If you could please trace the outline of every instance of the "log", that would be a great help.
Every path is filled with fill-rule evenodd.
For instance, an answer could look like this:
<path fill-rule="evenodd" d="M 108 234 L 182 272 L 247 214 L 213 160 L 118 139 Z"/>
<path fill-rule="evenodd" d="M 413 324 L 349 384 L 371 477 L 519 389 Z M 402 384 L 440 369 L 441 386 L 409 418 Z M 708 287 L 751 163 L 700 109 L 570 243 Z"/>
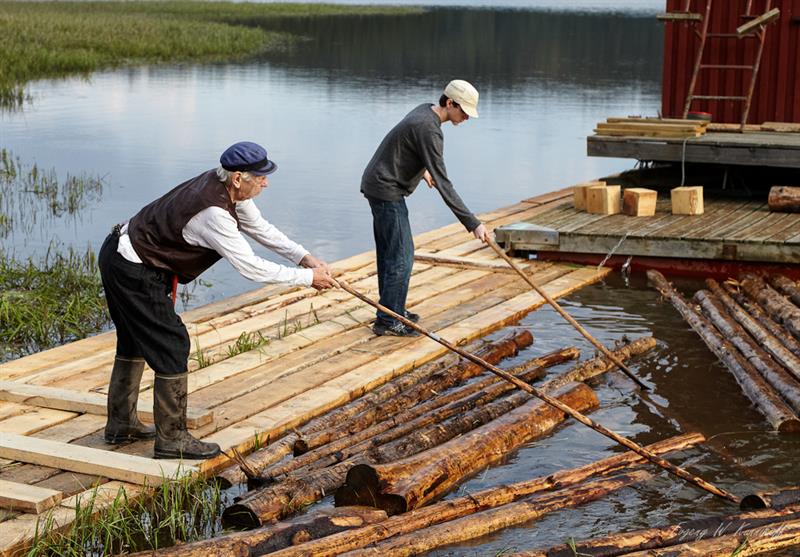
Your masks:
<path fill-rule="evenodd" d="M 385 512 L 369 507 L 341 507 L 320 510 L 286 521 L 274 523 L 259 529 L 246 532 L 237 532 L 197 542 L 183 544 L 159 550 L 136 553 L 132 557 L 142 557 L 156 554 L 160 557 L 248 557 L 273 552 L 283 548 L 317 539 L 339 532 L 381 522 L 387 518 Z"/>
<path fill-rule="evenodd" d="M 747 275 L 740 283 L 741 287 L 745 292 L 749 296 L 760 304 L 775 321 L 781 324 L 793 335 L 795 339 L 800 339 L 800 309 L 790 302 L 769 286 L 759 277 L 752 275 Z"/>
<path fill-rule="evenodd" d="M 664 548 L 624 554 L 627 557 L 695 557 L 699 555 L 706 557 L 745 557 L 782 549 L 798 545 L 800 538 L 800 520 L 790 520 L 764 526 L 742 530 L 734 534 L 685 543 Z"/>
<path fill-rule="evenodd" d="M 765 328 L 771 334 L 777 339 L 794 355 L 800 357 L 800 343 L 793 336 L 785 334 L 785 330 L 768 315 L 761 307 L 761 306 L 729 283 L 724 283 L 723 288 L 730 296 Z"/>
<path fill-rule="evenodd" d="M 734 299 L 713 279 L 707 279 L 706 284 L 734 318 L 751 336 L 789 372 L 800 381 L 800 359 L 744 309 L 738 305 Z"/>
<path fill-rule="evenodd" d="M 782 367 L 771 359 L 768 353 L 759 346 L 750 336 L 726 311 L 722 302 L 711 293 L 701 290 L 694 295 L 695 301 L 700 304 L 702 311 L 727 340 L 731 342 L 746 359 L 789 405 L 796 412 L 800 411 L 800 383 Z"/>
<path fill-rule="evenodd" d="M 335 505 L 369 504 L 385 510 L 391 515 L 402 513 L 420 506 L 445 493 L 452 487 L 530 440 L 546 434 L 566 418 L 562 412 L 537 399 L 533 399 L 504 416 L 438 447 L 391 464 L 381 465 L 356 465 L 348 472 L 345 484 L 335 492 Z M 599 403 L 593 391 L 582 383 L 566 385 L 554 395 L 573 409 L 581 411 L 597 407 Z"/>
<path fill-rule="evenodd" d="M 339 424 L 368 409 L 378 406 L 412 386 L 426 379 L 432 374 L 458 362 L 459 358 L 448 355 L 436 361 L 417 368 L 342 406 L 312 420 L 276 442 L 246 457 L 245 462 L 249 469 L 257 473 L 292 453 L 296 443 L 304 436 L 309 436 L 321 431 L 330 429 L 331 424 Z M 216 478 L 221 487 L 226 488 L 243 483 L 247 480 L 246 475 L 237 464 L 221 472 Z M 512 340 L 520 348 L 533 342 L 529 331 L 522 331 L 510 335 L 500 341 Z"/>
<path fill-rule="evenodd" d="M 387 419 L 360 430 L 355 430 L 348 435 L 299 456 L 285 463 L 276 464 L 265 469 L 261 475 L 262 479 L 269 481 L 304 468 L 326 466 L 341 461 L 370 447 L 395 440 L 414 430 L 443 420 L 457 412 L 468 410 L 495 398 L 514 387 L 500 386 L 497 378 L 492 376 L 465 386 L 452 392 L 437 396 L 421 404 L 414 406 Z M 535 360 L 536 363 L 553 364 L 575 357 L 578 353 L 577 349 L 573 348 L 554 352 Z M 543 375 L 545 370 L 538 365 L 533 369 L 524 372 L 521 378 L 525 381 L 531 381 Z M 486 390 L 477 397 L 465 398 L 482 389 Z M 486 388 L 494 384 L 499 384 L 490 390 Z"/>
<path fill-rule="evenodd" d="M 774 186 L 769 190 L 768 201 L 768 207 L 771 212 L 794 213 L 800 212 L 800 187 L 780 186 Z"/>
<path fill-rule="evenodd" d="M 223 510 L 222 521 L 226 527 L 255 528 L 274 520 L 286 517 L 329 494 L 342 485 L 348 471 L 356 462 L 352 461 L 345 461 L 331 467 L 312 471 L 307 474 L 294 476 L 278 484 L 246 493 L 233 504 Z"/>
<path fill-rule="evenodd" d="M 572 546 L 566 544 L 515 553 L 513 557 L 574 557 L 578 555 L 589 557 L 615 557 L 628 554 L 633 551 L 647 550 L 671 546 L 691 540 L 701 540 L 720 536 L 746 528 L 759 527 L 800 518 L 800 505 L 781 509 L 768 509 L 725 516 L 718 516 L 682 522 L 678 524 L 614 534 L 589 540 L 578 541 Z"/>
<path fill-rule="evenodd" d="M 777 290 L 788 297 L 796 306 L 800 306 L 800 289 L 796 282 L 783 275 L 771 275 L 769 279 L 770 284 Z"/>
<path fill-rule="evenodd" d="M 295 443 L 294 451 L 296 456 L 336 440 L 351 436 L 354 432 L 361 431 L 375 423 L 399 411 L 407 408 L 421 401 L 430 399 L 431 395 L 442 391 L 484 372 L 483 367 L 468 361 L 462 361 L 456 365 L 433 374 L 414 387 L 407 390 L 394 397 L 384 400 L 380 405 L 373 405 L 361 413 L 346 421 L 334 422 L 337 426 L 303 437 Z M 514 337 L 491 344 L 480 350 L 483 358 L 495 364 L 505 358 L 516 354 L 518 350 L 531 344 L 533 339 L 529 331 L 523 331 Z"/>
<path fill-rule="evenodd" d="M 364 557 L 378 555 L 385 557 L 405 557 L 421 554 L 441 546 L 477 538 L 505 528 L 538 519 L 548 513 L 568 508 L 573 508 L 598 499 L 614 491 L 630 485 L 646 481 L 652 477 L 650 473 L 640 470 L 610 478 L 596 480 L 577 487 L 573 487 L 526 500 L 511 503 L 463 517 L 456 520 L 435 525 L 428 528 L 386 540 L 374 546 L 346 553 L 347 557 Z"/>
<path fill-rule="evenodd" d="M 718 333 L 712 324 L 687 303 L 683 296 L 673 289 L 660 272 L 650 269 L 647 274 L 649 280 L 654 283 L 661 294 L 670 301 L 687 322 L 703 340 L 709 348 L 726 366 L 733 374 L 747 396 L 778 432 L 791 433 L 800 431 L 800 421 L 788 406 L 757 371 L 738 353 L 735 347 Z"/>
<path fill-rule="evenodd" d="M 392 517 L 381 523 L 334 535 L 277 552 L 275 557 L 331 557 L 394 536 L 398 536 L 486 509 L 506 504 L 536 493 L 555 488 L 566 488 L 583 482 L 588 478 L 646 462 L 646 460 L 635 453 L 629 451 L 576 468 L 561 470 L 549 476 L 542 476 L 521 482 L 486 489 L 464 496 L 443 501 Z M 688 448 L 703 442 L 705 438 L 699 432 L 675 437 L 647 446 L 648 450 L 655 454 L 663 454 Z"/>

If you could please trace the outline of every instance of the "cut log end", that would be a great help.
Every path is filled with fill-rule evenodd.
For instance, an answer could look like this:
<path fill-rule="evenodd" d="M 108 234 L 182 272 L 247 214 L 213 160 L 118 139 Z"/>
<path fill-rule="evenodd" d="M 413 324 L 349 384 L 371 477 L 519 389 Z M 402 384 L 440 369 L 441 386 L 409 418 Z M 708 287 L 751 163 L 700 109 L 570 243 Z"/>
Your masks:
<path fill-rule="evenodd" d="M 405 498 L 397 495 L 381 493 L 381 487 L 374 467 L 364 464 L 359 464 L 348 470 L 346 482 L 335 492 L 334 498 L 336 507 L 358 505 L 367 505 L 383 510 L 390 516 L 403 513 L 409 510 Z"/>
<path fill-rule="evenodd" d="M 800 488 L 795 487 L 775 491 L 767 492 L 758 492 L 748 495 L 741 500 L 740 506 L 741 510 L 746 511 L 764 509 L 768 508 L 779 509 L 791 505 L 795 505 L 800 502 Z"/>
<path fill-rule="evenodd" d="M 246 505 L 234 504 L 225 509 L 222 516 L 223 525 L 228 528 L 252 529 L 261 526 L 261 522 L 258 516 L 250 509 Z"/>
<path fill-rule="evenodd" d="M 800 419 L 795 418 L 791 418 L 785 420 L 778 425 L 777 431 L 780 433 L 796 434 L 800 433 Z"/>

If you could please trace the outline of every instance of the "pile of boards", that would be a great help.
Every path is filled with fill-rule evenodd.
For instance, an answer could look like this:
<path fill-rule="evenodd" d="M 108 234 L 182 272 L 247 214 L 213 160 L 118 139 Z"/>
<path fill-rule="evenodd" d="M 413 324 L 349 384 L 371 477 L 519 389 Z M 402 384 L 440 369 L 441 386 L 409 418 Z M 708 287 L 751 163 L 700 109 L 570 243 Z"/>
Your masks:
<path fill-rule="evenodd" d="M 695 292 L 692 305 L 670 285 L 662 274 L 651 270 L 647 276 L 665 298 L 669 300 L 710 349 L 733 374 L 745 393 L 776 430 L 783 433 L 800 433 L 800 322 L 800 284 L 782 275 L 774 275 L 764 278 L 751 274 L 743 275 L 737 280 L 729 280 L 721 284 L 711 278 L 706 280 L 707 289 Z"/>
<path fill-rule="evenodd" d="M 629 469 L 643 462 L 635 453 L 626 453 L 576 468 L 439 502 L 435 502 L 477 473 L 529 442 L 548 434 L 564 420 L 566 415 L 469 362 L 449 356 L 413 370 L 360 397 L 310 421 L 258 451 L 238 459 L 238 465 L 223 471 L 216 479 L 223 487 L 247 482 L 250 491 L 243 493 L 223 514 L 223 524 L 256 529 L 163 550 L 158 555 L 188 556 L 211 555 L 336 555 L 346 551 L 390 553 L 400 547 L 403 555 L 419 554 L 442 545 L 475 538 L 506 527 L 536 519 L 546 513 L 577 506 L 650 477 L 645 471 Z M 599 407 L 597 396 L 584 382 L 614 367 L 602 356 L 584 361 L 559 374 L 548 373 L 547 368 L 579 358 L 579 350 L 570 346 L 534 358 L 508 371 L 529 383 L 554 374 L 536 386 L 577 410 L 586 413 Z M 534 338 L 524 329 L 495 342 L 468 348 L 485 360 L 495 364 L 529 346 Z M 648 337 L 620 344 L 613 354 L 622 361 L 655 348 L 655 339 Z M 702 435 L 688 434 L 651 445 L 653 451 L 661 454 L 702 443 Z M 334 494 L 336 509 L 311 509 L 299 518 L 291 516 L 329 494 Z"/>
<path fill-rule="evenodd" d="M 679 139 L 703 136 L 707 131 L 709 121 L 700 120 L 655 118 L 648 117 L 644 118 L 634 117 L 610 117 L 604 122 L 598 123 L 594 131 L 597 135 L 623 137 L 640 137 L 658 139 Z"/>

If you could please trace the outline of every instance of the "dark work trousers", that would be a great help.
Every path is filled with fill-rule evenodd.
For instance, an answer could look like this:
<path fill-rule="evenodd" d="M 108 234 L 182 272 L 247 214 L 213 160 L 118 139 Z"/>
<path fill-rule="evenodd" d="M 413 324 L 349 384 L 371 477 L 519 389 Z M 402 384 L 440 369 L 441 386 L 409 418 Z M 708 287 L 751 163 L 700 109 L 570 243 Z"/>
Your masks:
<path fill-rule="evenodd" d="M 168 296 L 171 292 L 171 274 L 140 264 L 130 262 L 117 252 L 119 237 L 118 232 L 112 232 L 106 239 L 99 253 L 99 265 L 109 311 L 117 332 L 117 356 L 129 358 L 143 357 L 154 372 L 160 375 L 172 375 L 184 373 L 188 370 L 187 363 L 190 350 L 190 340 L 186 328 L 174 309 L 173 300 Z"/>
<path fill-rule="evenodd" d="M 414 247 L 405 199 L 397 201 L 383 201 L 368 197 L 373 217 L 373 229 L 376 247 L 377 269 L 380 297 L 380 304 L 401 315 L 405 313 L 405 306 L 413 263 Z M 376 315 L 378 320 L 391 325 L 397 320 L 379 310 Z"/>

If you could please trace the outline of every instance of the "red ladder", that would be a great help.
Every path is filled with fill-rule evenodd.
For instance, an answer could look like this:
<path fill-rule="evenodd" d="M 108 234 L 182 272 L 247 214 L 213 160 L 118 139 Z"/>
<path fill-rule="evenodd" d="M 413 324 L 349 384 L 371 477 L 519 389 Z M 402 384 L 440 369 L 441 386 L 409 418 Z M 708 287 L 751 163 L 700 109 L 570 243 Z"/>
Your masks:
<path fill-rule="evenodd" d="M 665 21 L 680 21 L 695 25 L 700 22 L 700 29 L 695 31 L 699 39 L 699 44 L 682 117 L 686 119 L 693 102 L 699 100 L 719 100 L 743 102 L 740 130 L 744 130 L 747 121 L 754 92 L 763 52 L 768 24 L 778 19 L 781 10 L 772 7 L 772 0 L 764 0 L 764 12 L 757 17 L 752 14 L 754 0 L 747 0 L 745 13 L 741 16 L 748 21 L 738 27 L 734 33 L 710 33 L 709 29 L 713 0 L 706 0 L 705 14 L 691 12 L 691 0 L 685 0 L 682 11 L 658 15 L 658 18 Z M 723 39 L 757 38 L 758 44 L 755 59 L 752 65 L 714 64 L 703 64 L 703 57 L 708 38 Z M 702 70 L 731 71 L 751 71 L 750 81 L 745 95 L 737 96 L 727 96 L 707 94 L 695 94 L 699 74 Z"/>

